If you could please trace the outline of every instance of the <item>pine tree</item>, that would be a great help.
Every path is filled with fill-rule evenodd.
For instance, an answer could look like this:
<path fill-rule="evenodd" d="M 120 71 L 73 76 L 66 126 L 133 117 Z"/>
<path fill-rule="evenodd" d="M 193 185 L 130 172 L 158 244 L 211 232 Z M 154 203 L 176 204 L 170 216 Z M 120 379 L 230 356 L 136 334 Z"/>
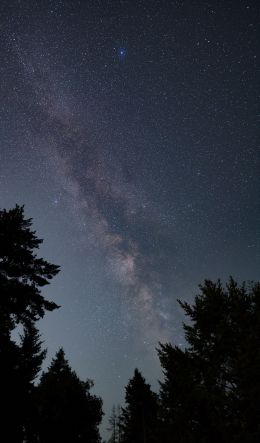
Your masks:
<path fill-rule="evenodd" d="M 43 317 L 46 311 L 51 311 L 59 307 L 54 303 L 46 300 L 41 293 L 41 289 L 59 272 L 58 266 L 49 263 L 41 258 L 37 257 L 34 251 L 42 242 L 31 229 L 31 219 L 24 218 L 24 208 L 17 206 L 13 210 L 0 210 L 0 375 L 1 411 L 2 424 L 0 432 L 5 436 L 3 441 L 21 443 L 25 438 L 25 412 L 28 408 L 27 402 L 31 384 L 37 373 L 44 354 L 40 353 L 40 345 L 35 334 L 34 324 L 39 318 Z M 17 326 L 21 327 L 24 333 L 21 345 L 14 341 L 11 334 Z M 34 344 L 29 342 L 34 334 Z M 32 354 L 28 355 L 30 347 Z"/>
<path fill-rule="evenodd" d="M 108 443 L 121 443 L 121 428 L 122 426 L 121 421 L 121 417 L 122 413 L 120 405 L 117 406 L 113 405 L 111 415 L 109 419 L 109 426 L 107 430 L 111 432 L 111 436 L 109 440 L 108 439 Z"/>
<path fill-rule="evenodd" d="M 122 443 L 122 409 L 120 405 L 118 403 L 117 408 L 117 441 L 118 443 Z"/>
<path fill-rule="evenodd" d="M 20 349 L 20 353 L 23 364 L 24 377 L 26 377 L 29 385 L 35 380 L 39 373 L 41 369 L 42 363 L 45 358 L 47 353 L 46 349 L 42 350 L 42 344 L 41 337 L 37 329 L 34 324 L 28 324 L 24 329 L 23 334 L 20 335 L 21 344 Z"/>
<path fill-rule="evenodd" d="M 40 425 L 39 439 L 40 443 L 54 443 L 58 442 L 69 443 L 85 442 L 92 443 L 98 443 L 100 439 L 98 428 L 102 418 L 102 399 L 90 394 L 90 390 L 94 383 L 89 380 L 85 382 L 80 380 L 67 361 L 63 349 L 59 349 L 47 372 L 42 375 L 38 390 L 37 396 L 39 405 Z"/>
<path fill-rule="evenodd" d="M 107 430 L 111 432 L 112 434 L 109 440 L 109 443 L 117 443 L 117 417 L 115 405 L 113 405 L 111 415 L 109 419 L 109 426 Z"/>
<path fill-rule="evenodd" d="M 164 441 L 173 441 L 173 435 L 178 442 L 232 442 L 237 443 L 248 442 L 252 443 L 260 440 L 260 283 L 253 284 L 247 288 L 244 284 L 240 286 L 231 278 L 226 289 L 218 282 L 205 281 L 204 285 L 200 286 L 201 293 L 195 297 L 194 305 L 179 302 L 190 321 L 184 328 L 188 348 L 182 350 L 176 346 L 168 344 L 160 346 L 159 355 L 165 378 L 161 385 L 162 419 L 167 430 Z"/>
<path fill-rule="evenodd" d="M 1 298 L 0 310 L 1 326 L 1 332 L 8 334 L 16 325 L 20 324 L 25 325 L 29 322 L 33 322 L 44 316 L 46 310 L 51 311 L 58 307 L 55 303 L 47 301 L 41 294 L 41 288 L 49 283 L 49 280 L 53 278 L 59 271 L 59 267 L 49 263 L 41 258 L 38 258 L 34 252 L 42 242 L 31 229 L 32 221 L 24 218 L 24 208 L 17 206 L 13 209 L 0 211 L 0 276 Z"/>
<path fill-rule="evenodd" d="M 25 443 L 33 443 L 37 441 L 39 420 L 36 393 L 34 382 L 39 373 L 43 361 L 46 355 L 46 349 L 42 350 L 42 343 L 39 332 L 32 323 L 25 328 L 23 333 L 20 337 L 21 341 L 20 352 L 20 371 L 23 372 L 23 384 L 24 388 L 23 407 L 24 439 Z"/>
<path fill-rule="evenodd" d="M 122 443 L 150 443 L 155 442 L 157 437 L 158 421 L 157 417 L 158 407 L 157 398 L 156 394 L 151 391 L 150 385 L 145 382 L 145 380 L 139 371 L 135 369 L 134 375 L 126 387 L 126 392 L 125 397 L 126 407 L 122 409 L 122 416 L 121 420 L 122 432 Z"/>

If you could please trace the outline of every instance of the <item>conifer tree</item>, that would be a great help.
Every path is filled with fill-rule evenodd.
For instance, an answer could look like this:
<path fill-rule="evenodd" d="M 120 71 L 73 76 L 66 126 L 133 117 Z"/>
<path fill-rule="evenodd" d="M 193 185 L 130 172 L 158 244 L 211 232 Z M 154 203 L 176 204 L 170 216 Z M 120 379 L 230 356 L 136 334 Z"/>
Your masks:
<path fill-rule="evenodd" d="M 109 440 L 108 439 L 108 443 L 121 443 L 121 426 L 122 428 L 121 421 L 121 417 L 122 413 L 120 405 L 117 406 L 113 405 L 111 415 L 109 419 L 109 426 L 107 430 L 111 432 L 111 436 Z"/>
<path fill-rule="evenodd" d="M 121 428 L 122 426 L 122 443 L 151 443 L 157 441 L 157 437 L 158 421 L 157 417 L 158 407 L 157 398 L 156 394 L 152 392 L 150 385 L 146 383 L 144 378 L 137 368 L 135 370 L 134 375 L 126 387 L 125 399 L 126 407 L 122 409 Z"/>
<path fill-rule="evenodd" d="M 111 415 L 109 419 L 109 424 L 108 431 L 112 432 L 111 433 L 111 436 L 109 440 L 109 443 L 117 443 L 117 418 L 115 405 L 113 405 Z"/>
<path fill-rule="evenodd" d="M 4 210 L 0 211 L 0 270 L 1 302 L 0 306 L 1 332 L 8 335 L 15 326 L 19 324 L 25 325 L 29 322 L 33 322 L 44 316 L 46 310 L 51 311 L 59 307 L 54 303 L 46 300 L 41 293 L 41 288 L 49 283 L 49 280 L 53 278 L 59 271 L 59 267 L 49 263 L 43 259 L 37 257 L 34 251 L 39 248 L 42 240 L 37 238 L 35 231 L 31 231 L 32 220 L 24 218 L 24 208 L 18 206 L 8 211 Z"/>
<path fill-rule="evenodd" d="M 196 296 L 193 305 L 179 302 L 189 319 L 189 323 L 184 325 L 187 347 L 183 350 L 178 347 L 167 344 L 160 346 L 159 355 L 164 374 L 164 380 L 161 384 L 162 419 L 166 431 L 163 440 L 172 443 L 174 436 L 178 442 L 229 442 L 237 443 L 248 442 L 252 443 L 260 440 L 260 283 L 252 284 L 247 288 L 244 284 L 240 286 L 231 278 L 225 289 L 220 282 L 205 281 L 204 285 L 200 286 L 201 293 Z"/>
<path fill-rule="evenodd" d="M 58 442 L 69 443 L 78 443 L 83 442 L 94 443 L 98 443 L 100 439 L 98 428 L 102 418 L 102 400 L 89 392 L 94 383 L 89 380 L 82 382 L 71 368 L 65 357 L 64 349 L 60 349 L 53 360 L 47 372 L 43 373 L 40 383 L 37 390 L 37 396 L 39 405 L 40 425 L 39 439 L 40 443 L 54 443 Z"/>
<path fill-rule="evenodd" d="M 42 242 L 31 228 L 32 222 L 24 217 L 24 207 L 17 206 L 9 211 L 0 209 L 0 374 L 1 414 L 2 421 L 0 432 L 4 436 L 2 441 L 19 443 L 25 440 L 26 436 L 25 414 L 28 409 L 28 398 L 31 388 L 31 384 L 37 373 L 44 355 L 40 350 L 35 322 L 47 312 L 57 308 L 56 304 L 45 299 L 41 292 L 42 288 L 59 272 L 59 268 L 36 256 L 35 251 Z M 12 333 L 18 325 L 24 331 L 21 345 L 12 339 Z"/>
<path fill-rule="evenodd" d="M 39 373 L 43 361 L 46 355 L 46 349 L 42 350 L 42 343 L 39 332 L 33 324 L 25 326 L 23 334 L 20 337 L 21 341 L 20 352 L 20 371 L 23 372 L 23 379 L 24 391 L 23 406 L 24 440 L 25 443 L 33 443 L 37 442 L 38 434 L 38 426 L 39 422 L 38 409 L 36 394 L 36 390 L 34 382 Z"/>

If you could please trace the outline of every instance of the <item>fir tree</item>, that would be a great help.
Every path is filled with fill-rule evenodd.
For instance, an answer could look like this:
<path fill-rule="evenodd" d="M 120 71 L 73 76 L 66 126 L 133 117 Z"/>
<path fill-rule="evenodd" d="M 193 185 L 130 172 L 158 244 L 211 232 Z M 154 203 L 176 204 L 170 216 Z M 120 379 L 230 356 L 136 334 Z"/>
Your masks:
<path fill-rule="evenodd" d="M 31 229 L 31 219 L 26 219 L 24 215 L 24 208 L 17 206 L 13 210 L 0 210 L 0 364 L 0 382 L 2 421 L 1 431 L 4 436 L 4 442 L 21 443 L 26 437 L 26 411 L 28 411 L 28 399 L 30 395 L 33 381 L 38 371 L 44 356 L 41 352 L 36 329 L 34 325 L 39 318 L 43 317 L 46 311 L 51 311 L 57 308 L 56 304 L 45 299 L 41 293 L 41 289 L 58 273 L 59 268 L 36 256 L 35 251 L 42 242 Z M 23 329 L 23 337 L 20 345 L 12 339 L 12 332 L 18 326 Z"/>
<path fill-rule="evenodd" d="M 122 429 L 122 443 L 151 443 L 157 441 L 157 435 L 158 421 L 157 417 L 158 407 L 157 398 L 156 394 L 151 391 L 150 385 L 145 382 L 145 380 L 139 371 L 135 369 L 134 375 L 126 387 L 125 399 L 126 407 L 122 409 L 121 425 Z"/>
<path fill-rule="evenodd" d="M 39 439 L 41 443 L 54 443 L 58 442 L 69 443 L 85 442 L 94 443 L 98 443 L 100 439 L 98 428 L 102 418 L 102 403 L 101 399 L 91 394 L 90 390 L 94 383 L 88 380 L 85 382 L 81 381 L 76 374 L 71 368 L 65 357 L 63 349 L 59 349 L 47 372 L 42 375 L 37 394 L 40 412 L 40 426 Z"/>
<path fill-rule="evenodd" d="M 165 378 L 161 385 L 162 417 L 166 431 L 164 441 L 171 442 L 174 436 L 178 442 L 249 442 L 260 441 L 260 283 L 254 284 L 246 288 L 245 284 L 239 287 L 234 280 L 230 279 L 226 289 L 218 282 L 205 281 L 204 285 L 200 286 L 201 293 L 195 297 L 194 305 L 179 302 L 190 321 L 184 328 L 188 348 L 182 350 L 176 346 L 168 344 L 160 346 L 159 355 Z"/>
<path fill-rule="evenodd" d="M 108 442 L 109 443 L 121 443 L 121 430 L 122 426 L 121 422 L 122 418 L 122 411 L 120 405 L 117 406 L 113 405 L 111 415 L 109 419 L 109 426 L 107 430 L 111 432 L 111 436 Z"/>

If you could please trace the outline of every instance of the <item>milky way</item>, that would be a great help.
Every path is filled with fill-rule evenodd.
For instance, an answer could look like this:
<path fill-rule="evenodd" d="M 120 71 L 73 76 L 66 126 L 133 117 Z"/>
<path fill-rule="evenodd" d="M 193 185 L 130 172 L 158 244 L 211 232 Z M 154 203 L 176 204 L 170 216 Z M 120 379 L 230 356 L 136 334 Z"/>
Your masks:
<path fill-rule="evenodd" d="M 110 151 L 104 142 L 89 140 L 84 127 L 87 123 L 81 116 L 76 119 L 68 98 L 59 85 L 58 74 L 50 67 L 43 54 L 39 63 L 37 53 L 30 54 L 16 40 L 12 48 L 18 60 L 25 84 L 30 91 L 29 108 L 34 110 L 34 117 L 30 119 L 31 127 L 28 125 L 29 138 L 41 155 L 45 155 L 52 168 L 62 192 L 75 216 L 75 220 L 82 234 L 92 241 L 95 248 L 101 249 L 106 258 L 105 269 L 109 276 L 122 286 L 122 296 L 127 297 L 136 318 L 140 317 L 141 332 L 156 340 L 165 339 L 163 320 L 169 318 L 162 308 L 158 294 L 158 284 L 146 264 L 156 257 L 151 254 L 146 254 L 142 251 L 135 233 L 139 225 L 145 225 L 147 218 L 153 216 L 145 208 L 153 207 L 153 203 L 145 194 L 140 184 L 139 190 L 134 181 L 128 177 L 124 170 L 128 166 L 116 158 L 116 154 Z M 125 55 L 124 51 L 120 50 L 119 56 Z M 58 198 L 53 201 L 58 205 Z"/>
<path fill-rule="evenodd" d="M 42 254 L 61 266 L 61 272 L 46 293 L 63 307 L 42 321 L 41 330 L 49 351 L 46 365 L 59 346 L 63 345 L 73 367 L 84 377 L 94 378 L 97 392 L 103 396 L 107 412 L 114 402 L 122 401 L 123 387 L 137 365 L 155 388 L 161 375 L 155 349 L 159 340 L 183 344 L 181 325 L 183 317 L 176 301 L 179 297 L 191 300 L 203 278 L 226 279 L 231 274 L 238 280 L 259 278 L 259 157 L 257 133 L 258 58 L 257 23 L 259 12 L 256 2 L 218 2 L 160 1 L 149 2 L 47 1 L 43 2 L 17 1 L 1 1 L 1 133 L 0 205 L 8 208 L 16 203 L 25 204 L 26 214 L 34 219 L 35 228 L 44 241 Z"/>

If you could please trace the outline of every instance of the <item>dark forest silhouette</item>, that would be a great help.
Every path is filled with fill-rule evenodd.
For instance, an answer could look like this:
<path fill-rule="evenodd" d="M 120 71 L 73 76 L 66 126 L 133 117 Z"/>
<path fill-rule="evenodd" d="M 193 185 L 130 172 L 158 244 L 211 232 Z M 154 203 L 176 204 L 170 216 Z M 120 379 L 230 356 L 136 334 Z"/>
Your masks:
<path fill-rule="evenodd" d="M 111 443 L 164 443 L 213 442 L 255 443 L 260 441 L 260 283 L 239 286 L 231 277 L 225 288 L 219 282 L 205 281 L 193 303 L 179 302 L 188 318 L 188 323 L 183 325 L 187 344 L 184 349 L 170 344 L 159 344 L 158 353 L 163 372 L 159 395 L 155 393 L 137 368 L 125 389 L 125 407 L 113 408 L 110 420 Z M 1 414 L 0 441 L 8 443 L 71 443 L 82 442 L 97 443 L 101 441 L 98 427 L 102 418 L 102 400 L 91 393 L 93 382 L 80 380 L 67 361 L 64 351 L 60 348 L 47 371 L 41 375 L 39 382 L 35 382 L 47 352 L 42 347 L 41 339 L 36 322 L 45 315 L 46 311 L 52 311 L 58 308 L 56 304 L 44 298 L 40 290 L 59 272 L 59 267 L 37 257 L 35 251 L 42 242 L 31 228 L 31 219 L 25 219 L 23 207 L 17 206 L 13 209 L 0 211 L 0 376 Z M 19 342 L 13 339 L 12 334 L 18 326 L 22 331 Z"/>

